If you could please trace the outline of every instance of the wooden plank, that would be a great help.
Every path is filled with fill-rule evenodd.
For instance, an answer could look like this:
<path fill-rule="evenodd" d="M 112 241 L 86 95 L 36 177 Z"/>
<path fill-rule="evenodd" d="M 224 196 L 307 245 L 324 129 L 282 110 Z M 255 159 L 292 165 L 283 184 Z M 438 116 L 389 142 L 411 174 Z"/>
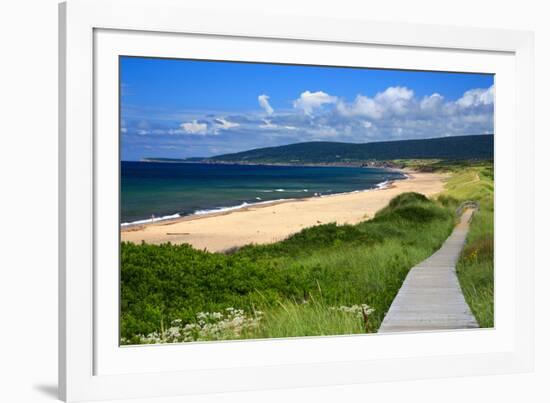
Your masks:
<path fill-rule="evenodd" d="M 469 228 L 469 222 L 475 209 L 468 208 L 463 211 L 460 222 L 455 228 L 452 233 L 437 252 L 410 270 L 402 286 L 394 300 L 379 329 L 379 333 L 453 329 L 475 328 L 479 326 L 464 298 L 456 273 L 456 264 L 464 245 Z"/>

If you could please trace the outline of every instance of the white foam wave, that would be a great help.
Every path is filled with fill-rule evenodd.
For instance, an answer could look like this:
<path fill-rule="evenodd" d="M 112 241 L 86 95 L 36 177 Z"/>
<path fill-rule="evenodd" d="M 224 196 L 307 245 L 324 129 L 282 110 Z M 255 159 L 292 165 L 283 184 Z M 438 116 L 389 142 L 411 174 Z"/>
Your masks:
<path fill-rule="evenodd" d="M 246 207 L 250 205 L 250 203 L 244 202 L 242 204 L 234 206 L 226 207 L 222 207 L 211 209 L 197 210 L 191 215 L 203 215 L 228 211 L 237 210 Z"/>
<path fill-rule="evenodd" d="M 388 187 L 391 183 L 391 181 L 387 180 L 386 180 L 382 182 L 377 184 L 376 187 L 378 189 L 384 189 Z"/>
<path fill-rule="evenodd" d="M 243 208 L 275 203 L 283 201 L 289 201 L 295 199 L 277 199 L 273 200 L 270 200 L 251 203 L 244 202 L 239 205 L 234 206 L 222 207 L 211 209 L 199 210 L 195 211 L 192 215 L 205 215 L 225 212 L 230 211 L 238 210 Z"/>
<path fill-rule="evenodd" d="M 145 224 L 150 223 L 167 220 L 179 218 L 181 217 L 181 215 L 176 213 L 176 214 L 158 217 L 154 217 L 154 216 L 148 219 L 143 219 L 130 222 L 121 223 L 122 227 L 134 225 Z"/>

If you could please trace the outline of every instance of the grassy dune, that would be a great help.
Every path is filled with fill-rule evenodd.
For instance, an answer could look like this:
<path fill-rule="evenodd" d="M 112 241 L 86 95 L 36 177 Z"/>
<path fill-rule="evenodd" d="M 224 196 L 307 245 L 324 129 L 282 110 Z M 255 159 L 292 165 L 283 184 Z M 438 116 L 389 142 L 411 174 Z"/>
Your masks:
<path fill-rule="evenodd" d="M 247 246 L 230 255 L 197 251 L 186 245 L 138 245 L 123 243 L 121 247 L 121 308 L 122 312 L 121 333 L 125 344 L 157 342 L 347 334 L 376 331 L 410 268 L 434 252 L 451 232 L 455 219 L 452 210 L 419 194 L 407 193 L 397 197 L 373 219 L 354 226 L 327 224 L 306 229 L 284 241 L 269 245 Z"/>

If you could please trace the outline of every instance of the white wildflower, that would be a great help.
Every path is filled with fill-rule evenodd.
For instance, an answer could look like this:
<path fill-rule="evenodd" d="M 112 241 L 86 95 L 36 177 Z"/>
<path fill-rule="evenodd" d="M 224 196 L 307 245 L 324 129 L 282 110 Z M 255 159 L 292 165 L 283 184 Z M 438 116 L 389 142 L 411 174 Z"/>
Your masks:
<path fill-rule="evenodd" d="M 368 305 L 366 304 L 363 304 L 359 305 L 346 306 L 332 307 L 328 308 L 331 310 L 352 314 L 362 319 L 364 315 L 369 315 L 374 312 L 374 308 L 372 308 Z"/>
<path fill-rule="evenodd" d="M 150 344 L 159 343 L 165 343 L 186 342 L 210 340 L 223 340 L 239 338 L 246 332 L 250 331 L 258 327 L 263 315 L 262 311 L 255 311 L 253 316 L 249 316 L 241 309 L 237 309 L 230 307 L 225 309 L 225 313 L 217 312 L 198 312 L 195 316 L 196 322 L 183 324 L 182 319 L 177 319 L 171 322 L 171 327 L 161 333 L 155 332 L 145 335 L 137 335 L 141 342 Z"/>

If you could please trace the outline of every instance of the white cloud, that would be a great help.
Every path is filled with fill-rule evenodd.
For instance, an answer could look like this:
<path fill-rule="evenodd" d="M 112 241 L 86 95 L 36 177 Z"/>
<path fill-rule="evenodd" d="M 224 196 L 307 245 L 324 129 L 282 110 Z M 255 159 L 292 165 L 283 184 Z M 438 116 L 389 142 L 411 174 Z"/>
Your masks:
<path fill-rule="evenodd" d="M 488 105 L 493 104 L 494 100 L 494 85 L 486 89 L 479 88 L 466 91 L 462 97 L 456 101 L 457 105 L 463 108 L 468 108 L 475 107 L 483 105 Z"/>
<path fill-rule="evenodd" d="M 267 95 L 263 94 L 258 96 L 258 100 L 260 107 L 262 107 L 266 113 L 268 115 L 272 115 L 274 111 L 269 102 L 270 97 Z"/>
<path fill-rule="evenodd" d="M 287 143 L 325 139 L 355 142 L 386 140 L 489 133 L 493 133 L 493 87 L 472 89 L 453 99 L 447 99 L 437 92 L 417 97 L 412 90 L 405 87 L 391 86 L 369 96 L 360 94 L 350 100 L 320 91 L 305 91 L 294 98 L 294 108 L 275 111 L 269 104 L 269 95 L 262 94 L 257 98 L 263 113 L 246 112 L 229 114 L 225 111 L 206 111 L 202 113 L 193 112 L 187 115 L 178 115 L 172 126 L 166 125 L 157 127 L 148 122 L 137 119 L 125 123 L 130 135 L 150 135 L 141 137 L 143 142 L 155 135 L 155 141 L 167 141 L 163 136 L 172 135 L 184 135 L 180 141 L 196 141 L 191 138 L 201 135 L 209 136 L 212 146 L 224 143 L 224 150 L 228 147 L 235 151 L 240 150 L 238 144 L 245 144 L 247 148 L 254 145 Z M 150 114 L 147 121 L 157 123 L 154 114 Z"/>
<path fill-rule="evenodd" d="M 388 87 L 385 91 L 377 93 L 373 98 L 359 94 L 351 104 L 347 104 L 343 102 L 337 103 L 337 110 L 341 115 L 350 117 L 354 116 L 367 117 L 373 119 L 380 119 L 385 116 L 391 114 L 404 115 L 409 112 L 414 100 L 414 92 L 408 88 L 396 86 L 397 87 Z"/>
<path fill-rule="evenodd" d="M 216 124 L 216 129 L 228 130 L 236 127 L 240 126 L 239 123 L 232 122 L 228 121 L 223 118 L 218 118 L 213 120 Z"/>
<path fill-rule="evenodd" d="M 183 123 L 179 126 L 187 133 L 192 134 L 206 134 L 208 128 L 206 123 L 198 123 L 196 119 L 191 122 Z"/>
<path fill-rule="evenodd" d="M 337 102 L 337 97 L 331 96 L 323 91 L 311 92 L 308 90 L 301 94 L 299 98 L 293 102 L 293 106 L 297 109 L 301 109 L 306 115 L 311 115 L 314 109 L 320 108 L 326 104 L 332 104 Z"/>
<path fill-rule="evenodd" d="M 437 93 L 434 93 L 429 96 L 425 96 L 421 101 L 420 103 L 420 107 L 422 110 L 429 111 L 433 111 L 440 107 L 442 105 L 444 101 L 444 97 Z"/>
<path fill-rule="evenodd" d="M 342 116 L 351 117 L 358 116 L 367 117 L 373 119 L 378 119 L 382 117 L 384 111 L 381 105 L 380 105 L 373 99 L 366 96 L 361 95 L 357 95 L 354 102 L 350 104 L 347 104 L 343 102 L 339 102 L 337 105 L 337 110 Z"/>
<path fill-rule="evenodd" d="M 167 129 L 169 130 L 165 130 L 163 134 L 162 132 L 161 134 L 176 135 L 180 135 L 186 133 L 184 130 L 180 129 Z"/>
<path fill-rule="evenodd" d="M 393 87 L 388 87 L 385 91 L 376 94 L 375 99 L 380 102 L 395 103 L 393 102 L 403 101 L 403 100 L 407 101 L 413 98 L 414 92 L 406 87 L 395 86 Z"/>
<path fill-rule="evenodd" d="M 291 131 L 298 130 L 298 127 L 290 125 L 273 123 L 273 120 L 269 119 L 262 119 L 263 123 L 258 125 L 259 128 L 263 129 L 267 129 L 279 131 Z"/>

